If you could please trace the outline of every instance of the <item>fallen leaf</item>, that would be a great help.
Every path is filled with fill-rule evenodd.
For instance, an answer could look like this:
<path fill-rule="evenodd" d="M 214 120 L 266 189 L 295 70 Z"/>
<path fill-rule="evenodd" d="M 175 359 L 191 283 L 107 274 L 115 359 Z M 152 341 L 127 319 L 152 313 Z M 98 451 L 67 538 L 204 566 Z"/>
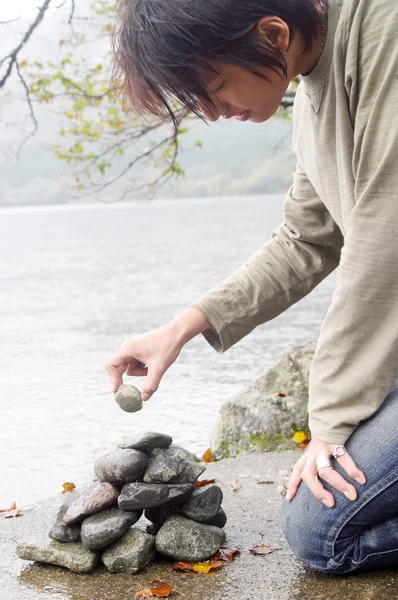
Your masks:
<path fill-rule="evenodd" d="M 308 437 L 306 433 L 302 431 L 299 431 L 294 434 L 293 438 L 292 438 L 295 443 L 300 444 L 304 442 L 304 441 L 308 439 Z"/>
<path fill-rule="evenodd" d="M 67 482 L 63 484 L 63 491 L 60 493 L 64 494 L 68 492 L 72 492 L 76 487 L 74 483 L 68 482 Z"/>
<path fill-rule="evenodd" d="M 194 486 L 198 488 L 200 487 L 207 486 L 207 485 L 215 483 L 215 479 L 210 479 L 212 480 L 199 480 L 194 482 Z"/>
<path fill-rule="evenodd" d="M 241 486 L 240 485 L 238 479 L 235 479 L 231 484 L 232 490 L 235 492 L 239 490 Z"/>
<path fill-rule="evenodd" d="M 289 396 L 289 392 L 285 389 L 284 389 L 274 395 L 281 397 L 285 397 Z"/>
<path fill-rule="evenodd" d="M 135 597 L 138 598 L 163 597 L 169 597 L 172 591 L 172 587 L 167 583 L 159 580 L 153 580 L 151 588 L 142 589 L 136 592 Z"/>
<path fill-rule="evenodd" d="M 311 440 L 311 438 L 308 438 L 302 442 L 299 446 L 299 447 L 301 451 L 305 451 L 307 448 Z"/>
<path fill-rule="evenodd" d="M 8 518 L 19 517 L 23 516 L 23 514 L 22 510 L 18 509 L 15 500 L 9 509 L 0 509 L 0 512 L 3 518 Z"/>
<path fill-rule="evenodd" d="M 236 548 L 221 548 L 218 553 L 215 554 L 212 558 L 213 561 L 220 561 L 230 562 L 232 561 L 235 554 L 240 554 L 240 550 Z"/>
<path fill-rule="evenodd" d="M 270 546 L 263 544 L 265 545 L 255 545 L 249 550 L 252 554 L 259 555 L 267 555 L 273 552 L 273 550 Z"/>
<path fill-rule="evenodd" d="M 218 561 L 213 560 L 197 563 L 192 563 L 181 561 L 174 563 L 173 568 L 177 570 L 188 571 L 192 571 L 194 572 L 207 574 L 212 570 L 220 567 L 224 565 L 226 561 Z"/>
<path fill-rule="evenodd" d="M 206 450 L 206 451 L 203 455 L 203 460 L 207 463 L 214 462 L 214 458 L 211 450 L 210 448 Z"/>

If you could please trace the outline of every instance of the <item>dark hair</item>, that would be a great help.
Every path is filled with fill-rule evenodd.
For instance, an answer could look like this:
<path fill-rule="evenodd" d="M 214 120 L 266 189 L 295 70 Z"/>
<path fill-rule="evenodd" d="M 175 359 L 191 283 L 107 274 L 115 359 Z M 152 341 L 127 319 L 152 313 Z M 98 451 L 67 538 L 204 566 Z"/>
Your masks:
<path fill-rule="evenodd" d="M 269 67 L 287 78 L 286 61 L 283 53 L 256 35 L 255 26 L 262 17 L 268 15 L 279 16 L 290 28 L 290 44 L 297 29 L 302 34 L 306 50 L 311 50 L 322 19 L 312 0 L 117 0 L 117 19 L 113 32 L 112 41 L 114 53 L 112 78 L 115 85 L 120 88 L 123 95 L 125 108 L 131 107 L 141 114 L 150 113 L 163 117 L 168 116 L 175 122 L 176 101 L 200 117 L 203 106 L 213 108 L 214 104 L 199 78 L 199 72 L 204 70 L 216 72 L 206 60 L 211 58 L 245 68 L 262 78 L 261 67 Z"/>

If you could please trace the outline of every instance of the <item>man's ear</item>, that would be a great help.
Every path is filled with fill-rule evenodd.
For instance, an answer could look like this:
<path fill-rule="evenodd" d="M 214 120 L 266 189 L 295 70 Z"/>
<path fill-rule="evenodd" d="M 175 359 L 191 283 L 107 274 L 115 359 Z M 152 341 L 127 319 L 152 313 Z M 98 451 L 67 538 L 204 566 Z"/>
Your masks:
<path fill-rule="evenodd" d="M 284 53 L 286 53 L 289 47 L 290 39 L 290 33 L 288 25 L 281 18 L 274 16 L 263 16 L 257 23 L 256 28 L 256 32 L 259 37 Z"/>

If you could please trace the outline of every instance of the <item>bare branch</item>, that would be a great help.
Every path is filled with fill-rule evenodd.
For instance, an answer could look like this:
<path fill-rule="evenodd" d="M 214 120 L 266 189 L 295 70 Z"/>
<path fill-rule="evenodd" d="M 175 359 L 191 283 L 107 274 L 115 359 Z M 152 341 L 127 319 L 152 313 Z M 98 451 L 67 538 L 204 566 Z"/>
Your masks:
<path fill-rule="evenodd" d="M 40 8 L 36 18 L 29 27 L 22 39 L 19 45 L 9 54 L 0 60 L 0 68 L 8 60 L 8 65 L 6 71 L 4 75 L 0 81 L 0 89 L 3 88 L 7 80 L 10 76 L 12 72 L 14 66 L 17 62 L 19 53 L 24 46 L 30 38 L 33 32 L 38 26 L 43 19 L 44 15 L 48 8 L 51 0 L 44 0 L 44 1 Z"/>
<path fill-rule="evenodd" d="M 6 21 L 0 21 L 0 25 L 5 25 L 16 21 L 20 19 L 20 16 L 17 17 Z"/>
<path fill-rule="evenodd" d="M 27 135 L 18 148 L 16 156 L 18 160 L 22 149 L 29 139 L 31 139 L 36 133 L 38 129 L 38 122 L 35 115 L 32 103 L 31 98 L 30 92 L 25 80 L 22 75 L 19 68 L 17 63 L 16 68 L 20 80 L 25 90 L 27 102 L 29 107 L 30 116 L 34 126 L 33 130 Z"/>

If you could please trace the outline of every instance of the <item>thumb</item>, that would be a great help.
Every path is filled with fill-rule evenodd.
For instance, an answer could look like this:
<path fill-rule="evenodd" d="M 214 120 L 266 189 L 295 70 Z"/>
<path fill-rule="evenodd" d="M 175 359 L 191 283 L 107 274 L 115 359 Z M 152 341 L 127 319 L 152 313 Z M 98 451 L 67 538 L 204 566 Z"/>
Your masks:
<path fill-rule="evenodd" d="M 143 401 L 149 400 L 152 395 L 156 392 L 159 386 L 162 377 L 164 373 L 164 371 L 158 368 L 153 367 L 148 369 L 148 374 L 145 380 L 142 390 L 141 396 Z"/>

